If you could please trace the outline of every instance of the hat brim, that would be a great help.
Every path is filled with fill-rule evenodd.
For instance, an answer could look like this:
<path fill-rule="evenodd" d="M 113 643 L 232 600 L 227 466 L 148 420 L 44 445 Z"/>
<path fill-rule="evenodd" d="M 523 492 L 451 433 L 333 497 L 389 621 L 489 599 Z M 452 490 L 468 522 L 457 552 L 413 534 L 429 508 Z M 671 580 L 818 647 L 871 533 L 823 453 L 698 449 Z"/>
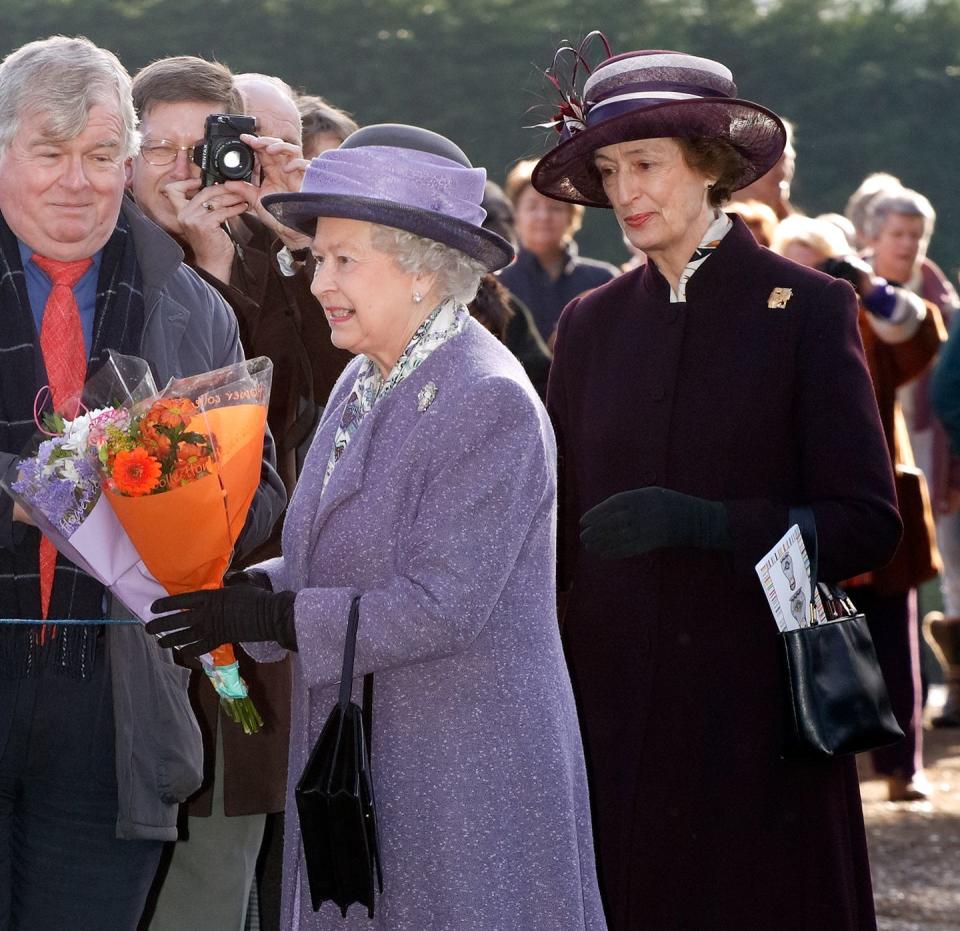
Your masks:
<path fill-rule="evenodd" d="M 275 194 L 264 197 L 262 203 L 280 223 L 312 237 L 315 233 L 318 217 L 331 217 L 360 220 L 400 229 L 444 244 L 460 251 L 479 262 L 490 272 L 503 268 L 513 260 L 514 252 L 512 246 L 497 234 L 478 226 L 446 215 L 385 200 L 357 196 L 302 192 Z"/>
<path fill-rule="evenodd" d="M 594 151 L 605 146 L 639 139 L 658 138 L 713 138 L 727 141 L 746 159 L 747 168 L 734 185 L 735 190 L 745 187 L 770 170 L 781 156 L 786 143 L 786 131 L 781 120 L 772 112 L 752 102 L 733 98 L 698 98 L 689 100 L 672 101 L 623 113 L 576 133 L 541 158 L 532 175 L 532 183 L 535 189 L 552 198 L 588 206 L 611 207 L 591 158 Z"/>

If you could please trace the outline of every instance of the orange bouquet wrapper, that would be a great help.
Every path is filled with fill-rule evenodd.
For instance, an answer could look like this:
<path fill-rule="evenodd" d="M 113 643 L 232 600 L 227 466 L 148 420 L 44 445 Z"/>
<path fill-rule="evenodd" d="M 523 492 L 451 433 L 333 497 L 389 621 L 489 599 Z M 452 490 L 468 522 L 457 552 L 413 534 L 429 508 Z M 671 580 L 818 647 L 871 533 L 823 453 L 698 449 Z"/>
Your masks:
<path fill-rule="evenodd" d="M 261 357 L 194 377 L 172 380 L 159 395 L 135 406 L 128 431 L 108 436 L 99 451 L 105 497 L 150 574 L 170 594 L 221 587 L 260 480 L 272 362 Z M 263 724 L 240 677 L 233 647 L 226 643 L 201 659 L 226 712 L 249 733 Z"/>

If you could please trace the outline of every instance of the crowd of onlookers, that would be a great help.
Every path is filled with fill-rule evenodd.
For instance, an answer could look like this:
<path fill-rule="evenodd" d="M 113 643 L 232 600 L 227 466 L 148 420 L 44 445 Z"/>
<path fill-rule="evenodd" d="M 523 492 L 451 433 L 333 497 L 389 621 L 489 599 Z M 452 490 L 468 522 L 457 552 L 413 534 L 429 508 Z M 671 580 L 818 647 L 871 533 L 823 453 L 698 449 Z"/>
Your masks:
<path fill-rule="evenodd" d="M 960 726 L 960 458 L 950 443 L 949 403 L 940 406 L 930 376 L 960 302 L 948 277 L 926 256 L 937 216 L 928 199 L 887 173 L 868 176 L 840 212 L 806 217 L 789 200 L 797 156 L 791 140 L 774 168 L 738 193 L 726 212 L 741 218 L 759 243 L 788 258 L 851 283 L 861 303 L 859 326 L 895 477 L 907 544 L 889 566 L 846 581 L 858 605 L 865 609 L 904 741 L 873 753 L 875 770 L 887 778 L 890 800 L 922 799 L 930 793 L 922 763 L 921 629 L 925 629 L 948 676 L 947 702 L 935 726 Z M 275 75 L 233 73 L 221 63 L 180 55 L 155 61 L 132 76 L 132 100 L 142 141 L 128 152 L 125 198 L 180 246 L 190 273 L 183 287 L 201 278 L 234 313 L 244 354 L 272 358 L 274 373 L 268 420 L 276 459 L 275 492 L 292 493 L 321 410 L 350 355 L 331 343 L 326 319 L 311 293 L 313 260 L 306 241 L 281 225 L 260 203 L 261 196 L 288 189 L 287 177 L 308 160 L 339 146 L 359 126 L 352 116 L 319 96 L 295 90 Z M 193 669 L 189 695 L 204 739 L 204 784 L 181 810 L 178 831 L 188 842 L 168 845 L 152 888 L 141 929 L 278 927 L 280 855 L 290 721 L 290 660 L 260 665 L 241 656 L 241 670 L 268 722 L 258 734 L 246 735 L 224 723 L 215 694 Z M 632 247 L 606 261 L 579 256 L 576 241 L 585 208 L 543 196 L 531 183 L 535 161 L 517 162 L 500 185 L 487 181 L 484 224 L 517 246 L 517 258 L 502 271 L 485 276 L 469 311 L 516 355 L 539 394 L 544 398 L 560 314 L 571 300 L 644 265 L 645 255 Z M 256 118 L 258 165 L 252 179 L 202 187 L 194 153 L 203 141 L 209 115 L 240 112 Z M 944 609 L 917 621 L 917 587 L 940 575 Z M 268 539 L 239 556 L 238 569 L 280 554 L 281 519 Z M 153 271 L 131 272 L 130 285 L 148 291 Z M 132 217 L 120 224 L 136 236 L 153 236 Z M 198 345 L 229 336 L 189 333 Z M 153 838 L 171 838 L 168 825 Z M 158 257 L 164 245 L 150 239 Z"/>

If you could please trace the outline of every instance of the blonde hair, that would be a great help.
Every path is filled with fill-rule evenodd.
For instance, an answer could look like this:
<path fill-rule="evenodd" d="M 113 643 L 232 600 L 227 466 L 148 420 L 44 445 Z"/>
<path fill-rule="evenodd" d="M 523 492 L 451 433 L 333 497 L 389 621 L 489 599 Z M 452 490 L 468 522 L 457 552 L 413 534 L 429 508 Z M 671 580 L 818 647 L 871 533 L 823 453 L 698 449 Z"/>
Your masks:
<path fill-rule="evenodd" d="M 506 177 L 503 190 L 516 211 L 520 197 L 532 184 L 532 173 L 538 162 L 535 158 L 521 161 L 515 164 Z M 585 211 L 584 205 L 567 203 L 570 214 L 566 237 L 571 238 L 581 228 Z"/>
<path fill-rule="evenodd" d="M 850 253 L 850 247 L 842 231 L 835 225 L 827 221 L 794 214 L 783 219 L 776 228 L 770 248 L 782 255 L 791 244 L 800 244 L 816 251 L 825 258 L 836 258 Z"/>
<path fill-rule="evenodd" d="M 739 215 L 751 230 L 759 243 L 764 246 L 770 247 L 778 222 L 776 214 L 771 207 L 760 201 L 751 199 L 746 201 L 736 201 L 725 205 L 723 209 L 727 213 Z"/>

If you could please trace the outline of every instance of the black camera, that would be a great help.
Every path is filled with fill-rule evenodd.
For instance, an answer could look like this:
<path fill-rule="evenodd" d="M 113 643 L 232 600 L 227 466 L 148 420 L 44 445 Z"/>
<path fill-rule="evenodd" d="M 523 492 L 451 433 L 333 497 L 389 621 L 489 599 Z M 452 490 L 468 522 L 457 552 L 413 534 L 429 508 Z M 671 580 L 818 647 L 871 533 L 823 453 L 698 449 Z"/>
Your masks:
<path fill-rule="evenodd" d="M 231 114 L 211 114 L 206 119 L 204 143 L 194 149 L 194 161 L 202 170 L 203 174 L 201 187 L 231 181 L 250 181 L 255 161 L 253 149 L 239 139 L 241 133 L 255 134 L 256 121 L 253 117 Z"/>
<path fill-rule="evenodd" d="M 817 268 L 832 277 L 848 281 L 858 291 L 860 287 L 860 275 L 862 270 L 847 259 L 838 257 L 825 259 Z"/>

